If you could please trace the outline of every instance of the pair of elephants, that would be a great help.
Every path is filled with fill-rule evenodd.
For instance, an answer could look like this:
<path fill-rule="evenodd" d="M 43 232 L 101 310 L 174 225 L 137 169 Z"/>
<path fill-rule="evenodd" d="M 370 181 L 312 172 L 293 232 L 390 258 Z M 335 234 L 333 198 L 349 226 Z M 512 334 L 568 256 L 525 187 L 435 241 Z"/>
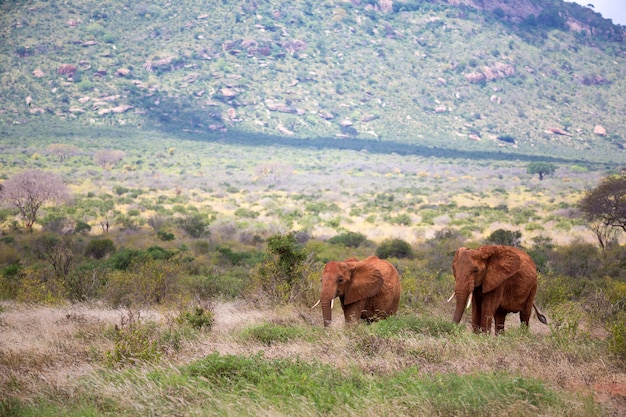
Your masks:
<path fill-rule="evenodd" d="M 514 247 L 501 245 L 485 246 L 476 249 L 461 248 L 456 251 L 453 262 L 453 271 L 455 279 L 454 293 L 448 301 L 456 297 L 456 306 L 453 319 L 456 323 L 460 322 L 465 309 L 472 303 L 472 327 L 477 332 L 490 333 L 494 322 L 496 334 L 501 333 L 504 329 L 505 318 L 508 313 L 520 313 L 520 321 L 528 326 L 533 307 L 541 323 L 547 323 L 546 319 L 537 309 L 534 303 L 537 286 L 536 266 L 528 254 Z M 360 319 L 371 321 L 395 314 L 399 304 L 401 289 L 399 273 L 392 264 L 375 256 L 371 256 L 362 261 L 352 258 L 341 261 L 332 261 L 326 264 L 322 273 L 322 286 L 320 299 L 325 327 L 331 324 L 331 302 L 338 296 L 343 309 L 346 322 L 354 322 Z"/>

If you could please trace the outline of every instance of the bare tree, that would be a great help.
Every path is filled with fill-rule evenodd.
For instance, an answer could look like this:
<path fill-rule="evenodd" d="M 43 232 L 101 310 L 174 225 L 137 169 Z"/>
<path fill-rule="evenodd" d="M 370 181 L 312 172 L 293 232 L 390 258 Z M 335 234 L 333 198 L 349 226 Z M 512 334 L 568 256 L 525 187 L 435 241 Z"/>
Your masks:
<path fill-rule="evenodd" d="M 79 149 L 75 145 L 59 143 L 52 143 L 47 146 L 47 151 L 52 154 L 58 157 L 59 161 L 62 162 L 68 157 L 77 153 Z"/>
<path fill-rule="evenodd" d="M 603 220 L 599 219 L 594 219 L 589 221 L 588 227 L 595 235 L 597 239 L 603 253 L 604 253 L 607 245 L 614 240 L 615 240 L 618 230 L 610 225 L 606 224 Z"/>
<path fill-rule="evenodd" d="M 104 169 L 121 161 L 125 156 L 125 152 L 120 150 L 99 150 L 94 153 L 94 160 Z"/>
<path fill-rule="evenodd" d="M 579 201 L 578 205 L 585 218 L 590 222 L 589 228 L 594 232 L 603 251 L 607 243 L 615 238 L 615 232 L 620 229 L 626 231 L 626 175 L 616 175 L 603 178 L 597 187 L 586 192 L 583 198 Z"/>
<path fill-rule="evenodd" d="M 37 212 L 45 202 L 57 202 L 61 203 L 69 201 L 70 197 L 70 193 L 60 177 L 54 174 L 37 169 L 24 171 L 15 175 L 3 183 L 0 189 L 0 200 L 6 204 L 17 207 L 24 221 L 26 229 L 32 232 L 32 228 L 37 219 Z"/>

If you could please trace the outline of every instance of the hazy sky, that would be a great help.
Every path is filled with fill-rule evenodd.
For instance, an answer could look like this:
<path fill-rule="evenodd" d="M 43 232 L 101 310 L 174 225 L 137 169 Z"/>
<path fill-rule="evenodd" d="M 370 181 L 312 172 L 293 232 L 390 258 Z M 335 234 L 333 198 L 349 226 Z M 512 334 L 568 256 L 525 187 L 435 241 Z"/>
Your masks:
<path fill-rule="evenodd" d="M 577 3 L 584 6 L 591 3 L 594 7 L 591 9 L 600 14 L 605 18 L 612 19 L 613 23 L 616 24 L 626 25 L 626 4 L 625 0 L 588 0 L 590 1 L 577 0 L 573 1 L 569 0 L 568 1 Z"/>

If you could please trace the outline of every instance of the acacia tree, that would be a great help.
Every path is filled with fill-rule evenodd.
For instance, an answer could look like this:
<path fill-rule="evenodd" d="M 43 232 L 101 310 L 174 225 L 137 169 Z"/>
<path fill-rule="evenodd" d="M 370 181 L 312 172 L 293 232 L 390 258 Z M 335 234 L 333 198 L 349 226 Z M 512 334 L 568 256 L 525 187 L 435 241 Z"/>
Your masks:
<path fill-rule="evenodd" d="M 16 207 L 19 211 L 25 223 L 25 226 L 28 231 L 32 231 L 32 228 L 37 219 L 37 212 L 45 202 L 67 202 L 70 198 L 70 193 L 60 177 L 54 174 L 40 170 L 34 169 L 20 172 L 4 182 L 0 190 L 0 200 L 5 204 Z"/>
<path fill-rule="evenodd" d="M 578 204 L 579 207 L 585 218 L 590 222 L 603 250 L 608 239 L 615 235 L 607 232 L 609 228 L 618 228 L 626 232 L 626 175 L 616 175 L 603 178 L 598 186 L 594 189 L 588 190 Z"/>
<path fill-rule="evenodd" d="M 557 170 L 557 166 L 551 163 L 545 162 L 530 162 L 527 167 L 527 173 L 532 175 L 537 174 L 539 175 L 539 179 L 542 181 L 546 175 L 551 175 Z"/>

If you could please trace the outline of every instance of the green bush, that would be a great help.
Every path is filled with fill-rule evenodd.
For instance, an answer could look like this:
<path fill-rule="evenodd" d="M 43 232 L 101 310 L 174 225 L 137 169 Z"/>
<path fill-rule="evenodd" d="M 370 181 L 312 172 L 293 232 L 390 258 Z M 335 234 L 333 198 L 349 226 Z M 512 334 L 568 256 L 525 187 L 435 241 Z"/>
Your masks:
<path fill-rule="evenodd" d="M 329 239 L 329 243 L 334 244 L 342 245 L 348 247 L 356 248 L 360 246 L 366 242 L 367 238 L 364 234 L 355 232 L 346 232 L 337 235 Z"/>
<path fill-rule="evenodd" d="M 157 233 L 157 238 L 158 238 L 163 241 L 170 241 L 175 239 L 175 237 L 173 233 L 168 232 L 161 230 L 160 229 Z"/>
<path fill-rule="evenodd" d="M 395 258 L 401 259 L 404 258 L 411 258 L 414 256 L 412 246 L 405 241 L 401 239 L 389 239 L 391 240 L 386 240 L 379 245 L 375 252 L 376 256 L 382 259 Z"/>
<path fill-rule="evenodd" d="M 518 231 L 511 231 L 502 229 L 498 229 L 493 232 L 487 237 L 487 242 L 491 244 L 512 246 L 519 247 L 521 243 L 521 238 L 522 234 Z"/>
<path fill-rule="evenodd" d="M 85 256 L 90 257 L 97 259 L 102 259 L 113 253 L 115 253 L 116 249 L 114 243 L 111 239 L 92 239 L 87 245 L 85 252 Z"/>
<path fill-rule="evenodd" d="M 189 311 L 182 312 L 177 321 L 181 324 L 187 324 L 191 325 L 195 329 L 199 329 L 204 328 L 209 330 L 214 326 L 215 320 L 214 314 L 211 310 L 196 306 L 196 307 Z"/>

